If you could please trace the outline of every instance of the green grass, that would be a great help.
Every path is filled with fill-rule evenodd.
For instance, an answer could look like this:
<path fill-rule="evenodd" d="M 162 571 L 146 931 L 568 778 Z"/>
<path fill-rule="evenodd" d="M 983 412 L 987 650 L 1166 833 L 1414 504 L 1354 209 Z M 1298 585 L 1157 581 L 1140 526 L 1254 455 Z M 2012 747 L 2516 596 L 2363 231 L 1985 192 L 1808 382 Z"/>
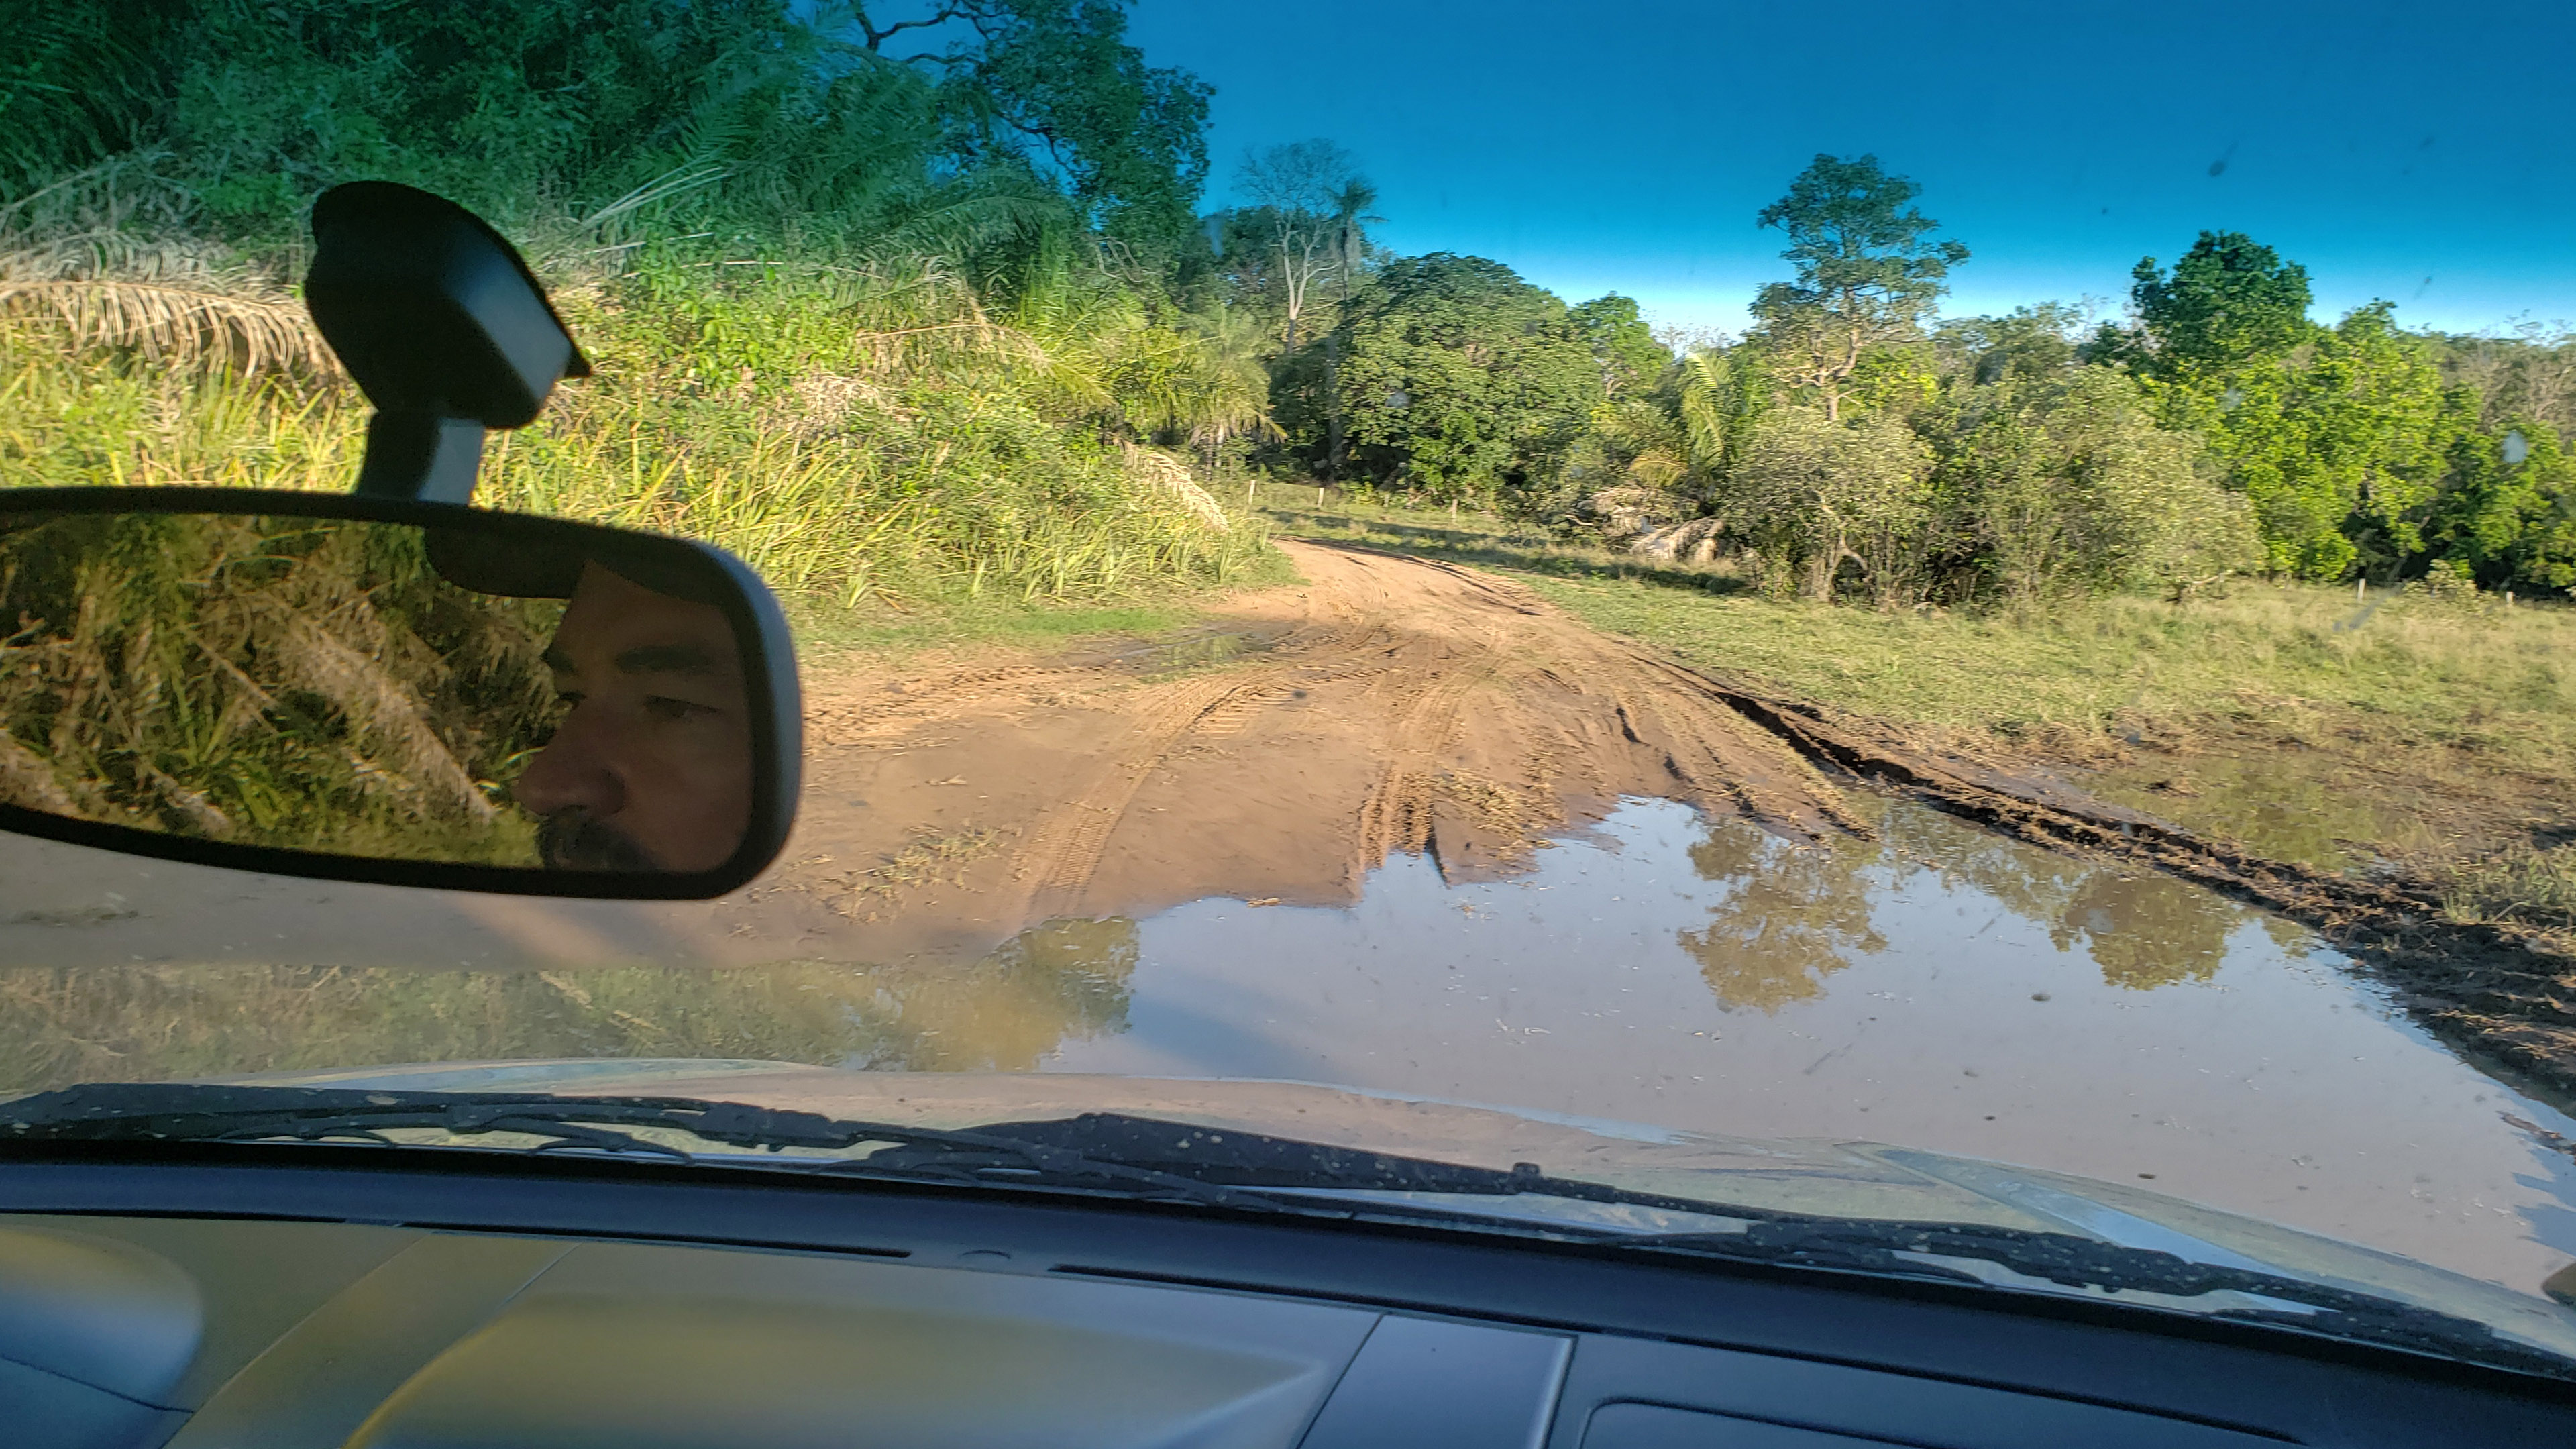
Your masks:
<path fill-rule="evenodd" d="M 1897 613 L 1762 599 L 1729 563 L 1659 564 L 1488 516 L 1315 502 L 1313 488 L 1269 487 L 1263 502 L 1281 535 L 1331 538 L 1481 565 L 1518 577 L 1573 616 L 1762 690 L 1886 722 L 1927 742 L 2076 767 L 2087 788 L 2195 829 L 2234 838 L 2265 854 L 2338 870 L 2390 859 L 2440 890 L 2452 920 L 2504 923 L 2576 958 L 2576 607 L 2376 592 L 2363 605 L 2350 589 L 2247 581 L 2185 603 L 2120 596 L 1988 612 L 1929 609 Z"/>
<path fill-rule="evenodd" d="M 2086 740 L 2131 736 L 2182 744 L 2212 732 L 2318 745 L 2446 746 L 2499 768 L 2543 774 L 2576 773 L 2576 608 L 2486 599 L 2464 605 L 2374 591 L 2370 610 L 2345 588 L 2239 581 L 2219 595 L 2178 603 L 2127 595 L 1987 612 L 1929 609 L 1886 614 L 1859 607 L 1765 601 L 1729 564 L 1666 565 L 1556 539 L 1500 519 L 1333 504 L 1317 510 L 1303 489 L 1289 505 L 1271 488 L 1269 509 L 1277 529 L 1471 561 L 1523 576 L 1543 595 L 1585 621 L 1776 692 L 1900 724 L 2083 749 Z"/>
<path fill-rule="evenodd" d="M 1150 601 L 1126 604 L 1093 604 L 944 598 L 903 610 L 881 604 L 848 607 L 808 597 L 788 597 L 784 605 L 802 657 L 810 662 L 857 655 L 894 659 L 928 649 L 974 646 L 1052 650 L 1083 640 L 1106 637 L 1152 637 L 1185 629 L 1203 617 L 1202 594 L 1175 588 Z M 1294 573 L 1282 554 L 1267 548 L 1228 580 L 1229 587 L 1249 588 L 1294 581 Z"/>

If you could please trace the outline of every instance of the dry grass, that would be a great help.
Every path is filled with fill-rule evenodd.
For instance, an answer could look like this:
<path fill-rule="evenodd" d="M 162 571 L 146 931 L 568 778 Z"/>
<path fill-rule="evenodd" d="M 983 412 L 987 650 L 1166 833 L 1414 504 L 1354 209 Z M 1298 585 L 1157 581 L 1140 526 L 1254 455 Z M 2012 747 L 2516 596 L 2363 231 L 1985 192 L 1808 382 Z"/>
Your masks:
<path fill-rule="evenodd" d="M 966 866 L 987 855 L 1001 842 L 998 831 L 970 826 L 947 834 L 925 827 L 916 829 L 907 845 L 882 863 L 844 877 L 853 898 L 841 908 L 847 915 L 871 921 L 877 918 L 877 909 L 908 891 L 938 885 L 963 886 Z"/>

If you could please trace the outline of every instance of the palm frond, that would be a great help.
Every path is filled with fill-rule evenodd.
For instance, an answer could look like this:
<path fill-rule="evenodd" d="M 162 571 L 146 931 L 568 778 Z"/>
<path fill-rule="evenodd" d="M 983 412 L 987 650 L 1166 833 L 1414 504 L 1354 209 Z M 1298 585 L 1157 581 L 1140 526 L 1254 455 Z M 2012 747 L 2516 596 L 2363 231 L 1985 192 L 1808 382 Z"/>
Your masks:
<path fill-rule="evenodd" d="M 333 356 L 296 302 L 176 282 L 92 277 L 14 281 L 0 274 L 0 318 L 22 319 L 61 330 L 72 347 L 130 350 L 151 364 L 188 369 L 227 367 L 246 373 L 284 370 L 323 377 L 337 370 Z"/>

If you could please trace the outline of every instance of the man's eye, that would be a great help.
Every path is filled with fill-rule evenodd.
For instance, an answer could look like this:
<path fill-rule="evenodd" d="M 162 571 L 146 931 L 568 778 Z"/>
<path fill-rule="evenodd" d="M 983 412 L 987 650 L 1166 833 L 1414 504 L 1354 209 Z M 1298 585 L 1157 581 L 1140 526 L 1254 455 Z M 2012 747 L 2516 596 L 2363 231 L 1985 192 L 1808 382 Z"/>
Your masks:
<path fill-rule="evenodd" d="M 688 701 L 660 696 L 653 696 L 646 699 L 645 704 L 647 711 L 657 719 L 675 721 L 716 713 L 714 709 Z"/>
<path fill-rule="evenodd" d="M 584 702 L 585 696 L 582 692 L 577 691 L 559 690 L 557 698 L 560 703 L 568 707 L 575 707 Z"/>

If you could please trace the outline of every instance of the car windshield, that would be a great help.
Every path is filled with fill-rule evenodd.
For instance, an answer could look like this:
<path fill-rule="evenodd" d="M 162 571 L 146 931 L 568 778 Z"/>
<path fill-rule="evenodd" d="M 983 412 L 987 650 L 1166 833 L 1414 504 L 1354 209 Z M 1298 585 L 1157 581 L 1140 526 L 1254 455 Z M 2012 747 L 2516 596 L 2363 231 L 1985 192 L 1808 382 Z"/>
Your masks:
<path fill-rule="evenodd" d="M 557 0 L 275 6 L 63 0 L 21 18 L 0 65 L 0 483 L 350 490 L 370 412 L 303 306 L 315 197 L 348 180 L 400 181 L 465 205 L 517 245 L 593 368 L 483 450 L 477 504 L 705 539 L 761 573 L 794 623 L 806 714 L 795 834 L 759 880 L 711 903 L 545 899 L 265 877 L 0 834 L 0 1093 L 225 1080 L 397 1096 L 313 1099 L 249 1136 L 376 1131 L 408 1144 L 681 1141 L 717 1160 L 763 1143 L 665 1113 L 553 1136 L 552 1095 L 734 1101 L 877 1124 L 881 1166 L 994 1148 L 926 1134 L 1069 1119 L 1192 1121 L 1415 1164 L 1339 1180 L 1326 1159 L 1189 1173 L 1115 1133 L 1052 1146 L 1097 1190 L 1367 1192 L 1386 1210 L 1765 1253 L 1821 1220 L 1916 1224 L 1840 1264 L 2249 1315 L 2389 1338 L 2340 1293 L 2384 1296 L 2576 1361 L 2576 331 L 2576 166 L 2528 68 L 2576 42 L 2565 6 L 2166 8 L 1314 5 L 1270 11 L 1159 0 Z M 376 672 L 139 625 L 114 603 L 149 586 L 253 619 L 306 557 L 243 524 L 216 553 L 132 552 L 122 574 L 0 573 L 0 800 L 106 802 L 175 831 L 253 830 L 285 792 L 340 791 L 353 839 L 412 840 L 386 811 L 434 778 L 503 852 L 561 867 L 713 869 L 745 834 L 747 694 L 719 611 L 593 564 L 480 636 L 511 659 L 509 732 L 440 724 L 451 664 L 386 620 L 452 563 L 332 575 L 334 635 Z M 2034 1247 L 2083 1239 L 2240 1277 L 2048 1273 Z M 226 742 L 280 711 L 309 725 L 302 765 L 254 764 Z M 407 1094 L 524 1095 L 507 1133 Z M 653 774 L 623 765 L 616 718 L 669 743 Z"/>

